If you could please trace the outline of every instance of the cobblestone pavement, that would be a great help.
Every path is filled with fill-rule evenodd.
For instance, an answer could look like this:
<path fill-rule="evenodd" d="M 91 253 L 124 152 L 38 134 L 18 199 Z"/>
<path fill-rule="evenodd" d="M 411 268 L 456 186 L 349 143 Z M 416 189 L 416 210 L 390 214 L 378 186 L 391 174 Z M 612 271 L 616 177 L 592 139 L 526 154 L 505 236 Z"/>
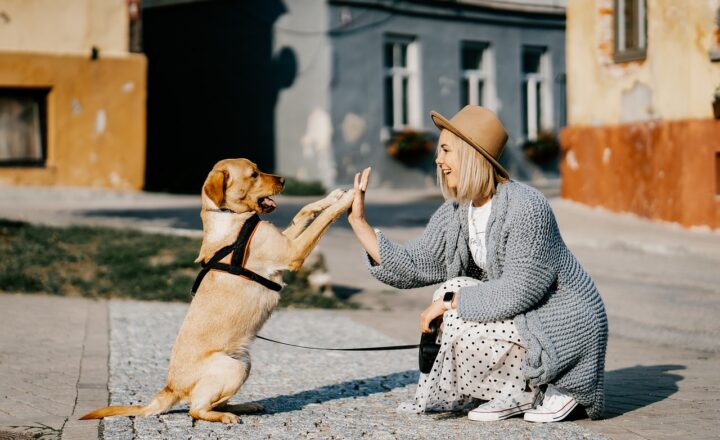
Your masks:
<path fill-rule="evenodd" d="M 187 413 L 187 407 L 179 406 L 169 414 L 144 418 L 112 417 L 103 422 L 104 439 L 231 438 L 256 439 L 279 438 L 348 438 L 398 439 L 461 438 L 513 439 L 518 438 L 557 439 L 578 438 L 595 439 L 604 437 L 574 423 L 550 424 L 533 424 L 517 419 L 488 424 L 470 422 L 462 414 L 412 415 L 395 414 L 394 408 L 402 401 L 412 398 L 417 377 L 415 351 L 368 353 L 342 353 L 320 352 L 279 346 L 263 341 L 256 341 L 251 351 L 253 360 L 252 375 L 231 403 L 252 401 L 262 403 L 267 410 L 262 414 L 241 416 L 242 423 L 232 426 L 217 423 L 193 422 Z M 112 327 L 111 337 L 110 390 L 112 404 L 145 404 L 163 387 L 171 346 L 186 309 L 186 305 L 122 301 L 112 301 L 110 306 Z M 397 341 L 333 311 L 304 311 L 282 310 L 274 315 L 262 331 L 265 336 L 302 344 L 316 344 L 335 347 L 393 343 Z"/>

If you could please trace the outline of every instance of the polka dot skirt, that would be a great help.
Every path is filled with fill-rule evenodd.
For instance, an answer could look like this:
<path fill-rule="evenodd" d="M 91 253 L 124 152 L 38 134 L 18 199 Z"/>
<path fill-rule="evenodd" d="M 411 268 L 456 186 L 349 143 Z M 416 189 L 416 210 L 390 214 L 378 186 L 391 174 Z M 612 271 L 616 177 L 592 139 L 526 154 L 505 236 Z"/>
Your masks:
<path fill-rule="evenodd" d="M 513 320 L 497 321 L 483 323 L 466 321 L 457 316 L 456 310 L 449 310 L 444 315 L 438 338 L 440 349 L 430 374 L 421 373 L 414 401 L 403 403 L 398 407 L 398 411 L 417 413 L 429 411 L 450 411 L 462 409 L 476 400 L 489 400 L 500 398 L 507 400 L 524 399 L 526 394 L 532 394 L 523 376 L 522 363 L 526 355 L 526 351 Z M 479 280 L 467 277 L 459 277 L 447 281 L 436 290 L 433 299 L 441 298 L 447 290 L 456 292 L 462 287 L 479 283 Z"/>

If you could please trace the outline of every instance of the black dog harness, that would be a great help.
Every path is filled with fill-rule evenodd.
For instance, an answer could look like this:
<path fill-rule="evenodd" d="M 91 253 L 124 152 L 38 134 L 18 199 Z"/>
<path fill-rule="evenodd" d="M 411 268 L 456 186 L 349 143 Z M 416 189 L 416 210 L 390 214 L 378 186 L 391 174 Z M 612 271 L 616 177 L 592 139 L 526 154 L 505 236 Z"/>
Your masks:
<path fill-rule="evenodd" d="M 283 286 L 245 268 L 244 266 L 247 254 L 247 249 L 254 233 L 260 221 L 258 214 L 253 214 L 243 225 L 235 242 L 219 250 L 209 261 L 201 263 L 202 268 L 197 277 L 192 288 L 192 293 L 195 294 L 206 274 L 211 270 L 218 270 L 227 272 L 256 282 L 274 291 L 280 291 Z M 231 253 L 233 253 L 230 264 L 222 263 L 220 261 Z"/>

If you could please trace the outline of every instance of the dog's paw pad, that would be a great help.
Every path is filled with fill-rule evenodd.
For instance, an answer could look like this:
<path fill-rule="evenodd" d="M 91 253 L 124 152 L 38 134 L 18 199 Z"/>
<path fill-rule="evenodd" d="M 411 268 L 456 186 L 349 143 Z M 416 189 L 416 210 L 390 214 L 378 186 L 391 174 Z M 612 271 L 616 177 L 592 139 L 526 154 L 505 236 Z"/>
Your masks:
<path fill-rule="evenodd" d="M 235 414 L 228 413 L 224 413 L 222 417 L 221 421 L 226 424 L 237 424 L 239 419 Z"/>

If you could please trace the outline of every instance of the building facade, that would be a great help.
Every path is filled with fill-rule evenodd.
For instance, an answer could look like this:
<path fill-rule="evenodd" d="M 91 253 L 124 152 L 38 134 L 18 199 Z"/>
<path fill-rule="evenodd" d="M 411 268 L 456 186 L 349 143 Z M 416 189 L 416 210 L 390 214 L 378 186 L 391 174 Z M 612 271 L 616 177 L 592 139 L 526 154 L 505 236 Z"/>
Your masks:
<path fill-rule="evenodd" d="M 705 225 L 714 228 L 720 227 L 720 121 L 713 119 L 713 100 L 720 98 L 720 57 L 720 1 L 648 0 L 569 0 L 567 8 L 568 127 L 560 135 L 564 157 L 561 164 L 563 197 L 587 204 L 601 206 L 614 211 L 631 212 L 649 218 L 676 222 L 686 226 Z"/>
<path fill-rule="evenodd" d="M 0 0 L 0 184 L 92 186 L 124 190 L 137 190 L 143 187 L 145 156 L 145 85 L 146 61 L 144 56 L 129 53 L 129 4 L 127 0 L 66 0 L 58 2 L 35 0 Z"/>
<path fill-rule="evenodd" d="M 435 185 L 434 147 L 437 131 L 428 114 L 433 109 L 450 117 L 466 104 L 483 105 L 495 110 L 507 127 L 510 137 L 502 162 L 517 180 L 540 180 L 558 176 L 557 163 L 536 164 L 528 160 L 521 147 L 527 140 L 534 141 L 544 133 L 556 134 L 565 121 L 565 28 L 564 1 L 425 1 L 297 0 L 286 2 L 287 12 L 280 17 L 275 26 L 274 51 L 281 58 L 290 59 L 295 66 L 292 83 L 280 91 L 276 108 L 276 167 L 279 172 L 305 180 L 318 178 L 327 186 L 351 183 L 355 173 L 367 166 L 373 166 L 373 185 L 390 188 L 423 188 Z M 389 153 L 388 146 L 406 131 L 425 138 L 429 147 L 404 160 Z"/>

